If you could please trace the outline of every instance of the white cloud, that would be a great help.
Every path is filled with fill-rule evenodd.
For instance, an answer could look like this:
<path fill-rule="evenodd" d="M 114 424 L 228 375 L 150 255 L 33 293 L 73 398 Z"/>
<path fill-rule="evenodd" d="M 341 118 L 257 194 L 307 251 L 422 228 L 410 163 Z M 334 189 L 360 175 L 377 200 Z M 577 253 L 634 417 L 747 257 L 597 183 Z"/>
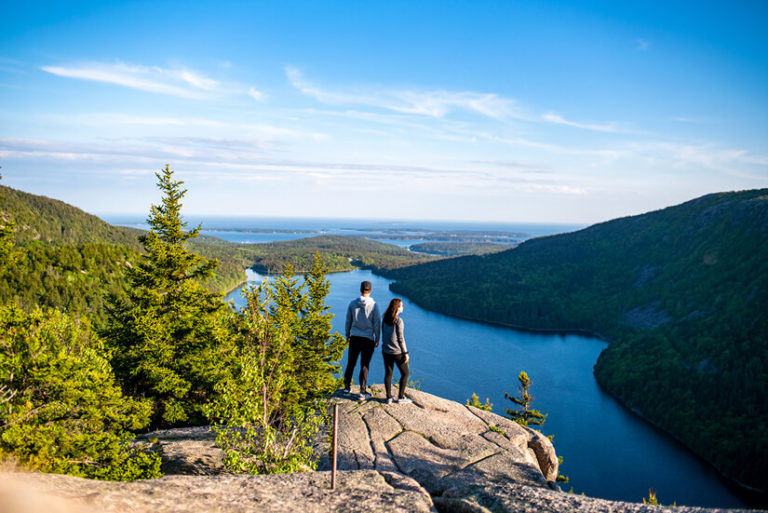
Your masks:
<path fill-rule="evenodd" d="M 305 80 L 301 72 L 296 68 L 288 66 L 284 70 L 290 83 L 303 94 L 314 98 L 322 103 L 330 105 L 363 105 L 408 114 L 414 114 L 440 118 L 455 110 L 462 110 L 497 119 L 520 117 L 515 101 L 492 93 L 481 93 L 465 91 L 454 92 L 441 89 L 429 91 L 387 90 L 378 91 L 366 90 L 355 92 L 334 92 L 325 90 Z"/>
<path fill-rule="evenodd" d="M 267 96 L 263 93 L 252 87 L 248 89 L 248 95 L 255 100 L 261 102 L 265 100 Z"/>
<path fill-rule="evenodd" d="M 604 132 L 616 132 L 617 128 L 614 123 L 604 124 L 593 124 L 581 123 L 570 121 L 555 113 L 551 112 L 542 115 L 542 119 L 549 122 L 593 131 Z"/>
<path fill-rule="evenodd" d="M 99 63 L 87 63 L 69 66 L 42 66 L 42 70 L 58 76 L 108 83 L 145 91 L 187 98 L 202 98 L 206 93 L 216 90 L 219 84 L 217 81 L 191 70 L 185 69 L 165 69 L 158 67 L 147 67 L 131 65 L 120 62 L 111 64 Z"/>

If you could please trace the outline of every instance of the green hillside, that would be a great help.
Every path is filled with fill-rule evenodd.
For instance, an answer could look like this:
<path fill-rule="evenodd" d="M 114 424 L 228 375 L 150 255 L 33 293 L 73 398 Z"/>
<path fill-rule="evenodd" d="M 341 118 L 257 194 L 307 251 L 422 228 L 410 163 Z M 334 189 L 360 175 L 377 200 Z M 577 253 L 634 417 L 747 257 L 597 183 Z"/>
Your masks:
<path fill-rule="evenodd" d="M 66 312 L 89 314 L 99 323 L 105 319 L 105 298 L 107 293 L 120 294 L 124 267 L 135 260 L 142 246 L 138 238 L 144 231 L 111 225 L 94 216 L 61 201 L 0 186 L 0 214 L 13 219 L 16 226 L 15 238 L 17 246 L 24 249 L 17 260 L 0 278 L 0 301 L 17 297 L 27 309 L 37 305 L 61 308 Z M 208 258 L 216 258 L 219 262 L 214 276 L 207 283 L 209 290 L 229 291 L 246 280 L 244 269 L 250 267 L 263 272 L 280 272 L 287 263 L 301 273 L 311 268 L 315 252 L 320 252 L 332 271 L 346 271 L 359 267 L 387 270 L 433 260 L 430 256 L 416 254 L 395 246 L 365 239 L 339 236 L 323 236 L 266 244 L 235 244 L 213 237 L 201 236 L 188 242 L 190 249 Z"/>
<path fill-rule="evenodd" d="M 600 384 L 618 399 L 682 441 L 727 476 L 751 487 L 768 490 L 768 351 L 768 189 L 707 195 L 675 207 L 599 224 L 574 233 L 528 240 L 517 248 L 497 254 L 457 258 L 397 270 L 387 274 L 398 281 L 391 288 L 430 309 L 465 318 L 535 329 L 586 331 L 602 335 L 612 342 L 596 362 L 595 373 Z"/>
<path fill-rule="evenodd" d="M 249 267 L 260 272 L 269 273 L 280 272 L 286 264 L 292 265 L 296 271 L 303 272 L 311 269 L 315 252 L 320 253 L 332 272 L 348 271 L 357 268 L 373 269 L 381 272 L 411 265 L 436 260 L 433 256 L 417 254 L 393 245 L 356 237 L 350 237 L 334 235 L 326 235 L 287 241 L 257 244 L 238 244 L 211 238 L 192 241 L 191 248 L 204 256 L 228 259 L 239 262 L 242 268 Z"/>
<path fill-rule="evenodd" d="M 143 231 L 135 229 L 110 225 L 98 218 L 62 201 L 28 193 L 4 186 L 0 186 L 0 197 L 2 197 L 2 210 L 11 214 L 17 226 L 16 239 L 17 244 L 24 244 L 34 241 L 59 244 L 112 243 L 120 244 L 136 250 L 141 248 L 137 238 Z"/>

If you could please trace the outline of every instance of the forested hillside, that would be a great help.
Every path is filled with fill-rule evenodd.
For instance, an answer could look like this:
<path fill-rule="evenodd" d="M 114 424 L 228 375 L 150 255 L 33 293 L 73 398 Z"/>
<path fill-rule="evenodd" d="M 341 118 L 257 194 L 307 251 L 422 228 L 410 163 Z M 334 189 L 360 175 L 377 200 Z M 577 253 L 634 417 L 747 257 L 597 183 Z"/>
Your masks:
<path fill-rule="evenodd" d="M 23 306 L 30 308 L 34 305 L 59 308 L 71 313 L 88 314 L 97 325 L 105 319 L 105 299 L 107 294 L 121 294 L 123 277 L 126 266 L 136 259 L 142 249 L 139 237 L 145 231 L 111 225 L 94 216 L 61 201 L 31 194 L 0 185 L 0 195 L 3 199 L 1 211 L 14 220 L 16 227 L 13 237 L 17 246 L 24 249 L 0 279 L 0 302 L 17 296 Z M 266 244 L 236 244 L 212 237 L 201 236 L 186 242 L 190 249 L 205 257 L 218 259 L 218 265 L 212 277 L 205 282 L 208 290 L 225 292 L 245 282 L 244 268 L 252 267 L 262 272 L 280 272 L 289 263 L 299 272 L 307 271 L 314 265 L 314 253 L 319 252 L 332 272 L 349 270 L 359 267 L 386 270 L 432 260 L 430 256 L 416 254 L 395 246 L 365 239 L 337 236 L 324 236 Z"/>
<path fill-rule="evenodd" d="M 3 210 L 11 214 L 17 226 L 15 237 L 17 244 L 24 244 L 33 241 L 61 244 L 114 243 L 139 250 L 141 246 L 138 241 L 141 230 L 110 225 L 97 217 L 87 213 L 62 201 L 28 193 L 0 185 L 0 194 L 3 198 Z"/>
<path fill-rule="evenodd" d="M 214 257 L 239 262 L 242 268 L 251 267 L 260 272 L 270 273 L 281 272 L 284 267 L 289 264 L 298 272 L 305 272 L 312 267 L 315 253 L 320 253 L 331 272 L 348 271 L 359 267 L 383 271 L 434 260 L 435 257 L 411 252 L 393 245 L 361 238 L 332 235 L 325 235 L 315 237 L 261 244 L 239 244 L 211 238 L 192 242 L 191 247 L 200 254 L 210 258 Z"/>
<path fill-rule="evenodd" d="M 595 375 L 602 386 L 630 407 L 681 440 L 726 475 L 749 486 L 768 491 L 768 370 L 768 189 L 710 195 L 671 208 L 599 224 L 574 233 L 528 240 L 517 248 L 497 254 L 457 258 L 407 268 L 387 273 L 398 281 L 391 287 L 429 309 L 471 319 L 513 325 L 531 329 L 582 330 L 600 334 L 612 342 L 596 362 Z"/>

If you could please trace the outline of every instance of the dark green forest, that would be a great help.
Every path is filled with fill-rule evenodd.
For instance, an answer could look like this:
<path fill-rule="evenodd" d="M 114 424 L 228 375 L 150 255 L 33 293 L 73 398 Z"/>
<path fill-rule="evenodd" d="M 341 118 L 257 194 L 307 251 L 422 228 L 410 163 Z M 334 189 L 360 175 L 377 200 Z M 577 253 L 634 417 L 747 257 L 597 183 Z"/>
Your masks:
<path fill-rule="evenodd" d="M 598 383 L 619 400 L 683 442 L 725 475 L 747 486 L 768 491 L 768 319 L 768 189 L 731 193 L 711 194 L 674 207 L 599 224 L 574 233 L 532 239 L 511 250 L 490 255 L 455 258 L 386 272 L 397 281 L 391 288 L 427 308 L 459 317 L 529 329 L 590 332 L 611 341 L 594 368 Z"/>

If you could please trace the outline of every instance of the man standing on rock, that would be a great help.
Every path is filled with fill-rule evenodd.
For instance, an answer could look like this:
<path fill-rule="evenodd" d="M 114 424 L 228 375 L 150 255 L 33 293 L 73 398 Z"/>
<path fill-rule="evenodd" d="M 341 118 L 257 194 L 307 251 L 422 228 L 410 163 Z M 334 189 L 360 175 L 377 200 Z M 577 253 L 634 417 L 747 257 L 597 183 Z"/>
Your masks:
<path fill-rule="evenodd" d="M 344 378 L 345 385 L 344 392 L 350 394 L 352 377 L 359 355 L 361 363 L 359 379 L 360 389 L 360 400 L 370 399 L 372 395 L 367 392 L 367 379 L 370 362 L 375 349 L 379 345 L 381 318 L 378 307 L 375 302 L 370 296 L 372 291 L 372 284 L 368 281 L 363 281 L 360 286 L 361 296 L 351 301 L 347 310 L 345 328 L 346 339 L 349 346 L 348 361 Z"/>

